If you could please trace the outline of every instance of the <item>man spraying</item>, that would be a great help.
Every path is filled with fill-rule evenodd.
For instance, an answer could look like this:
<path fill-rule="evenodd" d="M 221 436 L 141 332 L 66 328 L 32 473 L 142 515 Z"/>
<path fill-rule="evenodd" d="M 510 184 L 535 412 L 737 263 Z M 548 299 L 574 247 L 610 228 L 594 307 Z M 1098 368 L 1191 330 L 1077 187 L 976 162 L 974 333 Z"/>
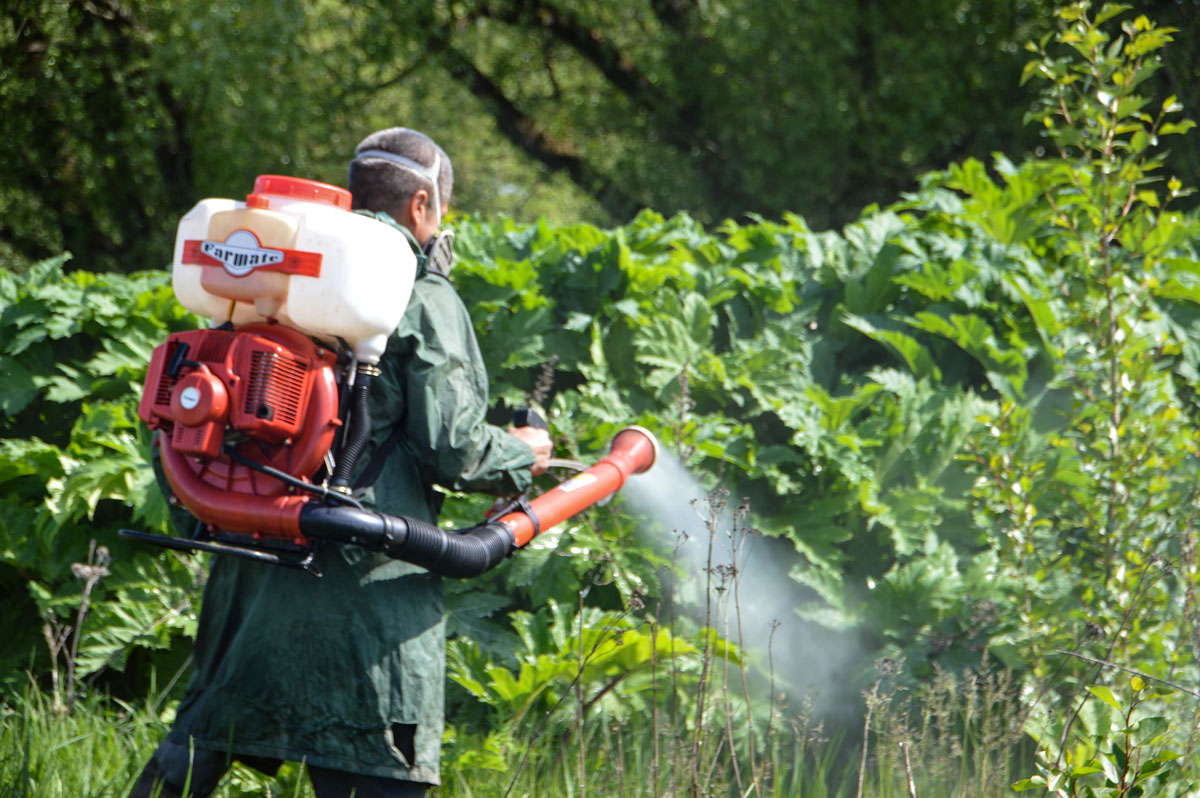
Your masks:
<path fill-rule="evenodd" d="M 424 795 L 428 786 L 439 782 L 438 761 L 443 724 L 444 632 L 441 578 L 424 569 L 352 546 L 324 546 L 316 554 L 322 579 L 297 571 L 230 557 L 215 557 L 202 605 L 192 676 L 171 732 L 148 764 L 131 797 L 164 796 L 209 796 L 234 759 L 271 774 L 285 761 L 305 761 L 318 798 L 399 798 Z M 355 210 L 404 232 L 418 260 L 418 277 L 401 323 L 389 339 L 368 399 L 374 431 L 354 477 L 364 504 L 385 513 L 436 523 L 442 488 L 513 494 L 527 489 L 532 475 L 545 469 L 552 450 L 548 432 L 530 426 L 505 430 L 484 422 L 488 401 L 487 376 L 467 311 L 446 277 L 449 262 L 444 238 L 438 235 L 453 189 L 453 171 L 447 154 L 424 134 L 400 127 L 374 132 L 358 145 L 348 173 Z"/>

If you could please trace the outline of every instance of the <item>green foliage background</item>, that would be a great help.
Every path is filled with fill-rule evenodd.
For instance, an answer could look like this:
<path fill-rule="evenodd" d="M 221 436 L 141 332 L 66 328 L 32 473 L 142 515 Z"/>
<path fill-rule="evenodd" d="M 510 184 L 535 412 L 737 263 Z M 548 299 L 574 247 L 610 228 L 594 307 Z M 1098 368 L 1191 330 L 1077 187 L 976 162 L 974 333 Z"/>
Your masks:
<path fill-rule="evenodd" d="M 986 161 L 994 151 L 1023 154 L 1040 146 L 1036 132 L 1021 123 L 1036 93 L 1019 82 L 1023 43 L 1053 28 L 1053 3 L 1040 0 L 923 0 L 901 4 L 866 0 L 850 3 L 657 0 L 629 3 L 552 0 L 463 0 L 414 3 L 272 0 L 220 3 L 13 0 L 0 13 L 0 253 L 11 264 L 26 264 L 70 250 L 75 268 L 128 272 L 162 267 L 176 219 L 200 196 L 244 196 L 257 173 L 295 174 L 341 183 L 353 145 L 372 130 L 401 123 L 427 130 L 453 154 L 459 177 L 456 204 L 466 212 L 531 221 L 624 225 L 646 206 L 670 216 L 682 210 L 709 226 L 753 211 L 769 218 L 798 212 L 816 229 L 841 227 L 872 203 L 884 205 L 916 186 L 919 174 L 971 156 Z M 1163 51 L 1164 69 L 1151 79 L 1159 96 L 1174 94 L 1195 108 L 1200 62 L 1190 45 L 1200 32 L 1200 11 L 1193 0 L 1141 3 L 1160 24 L 1181 28 L 1179 43 Z M 1180 175 L 1197 172 L 1197 146 L 1180 140 L 1169 157 Z"/>

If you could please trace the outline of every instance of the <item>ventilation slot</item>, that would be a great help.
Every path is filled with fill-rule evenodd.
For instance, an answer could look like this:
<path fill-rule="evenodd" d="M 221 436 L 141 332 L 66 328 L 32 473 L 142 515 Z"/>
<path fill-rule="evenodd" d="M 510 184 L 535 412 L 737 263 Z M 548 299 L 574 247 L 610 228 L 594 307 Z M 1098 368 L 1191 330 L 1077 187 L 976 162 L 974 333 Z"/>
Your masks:
<path fill-rule="evenodd" d="M 307 371 L 306 362 L 272 352 L 259 350 L 253 352 L 247 390 L 245 397 L 244 412 L 249 416 L 267 419 L 278 425 L 293 426 L 299 421 Z"/>
<path fill-rule="evenodd" d="M 201 362 L 210 363 L 223 363 L 235 338 L 234 334 L 221 331 L 208 331 L 201 342 L 196 359 Z"/>
<path fill-rule="evenodd" d="M 169 375 L 164 368 L 161 374 L 156 390 L 154 402 L 155 406 L 169 406 L 173 388 L 178 379 Z M 170 342 L 164 363 L 170 363 L 173 356 L 179 344 L 174 342 Z"/>
<path fill-rule="evenodd" d="M 200 427 L 186 427 L 182 425 L 175 425 L 172 431 L 172 447 L 178 451 L 191 454 L 201 452 L 205 447 L 207 429 Z"/>

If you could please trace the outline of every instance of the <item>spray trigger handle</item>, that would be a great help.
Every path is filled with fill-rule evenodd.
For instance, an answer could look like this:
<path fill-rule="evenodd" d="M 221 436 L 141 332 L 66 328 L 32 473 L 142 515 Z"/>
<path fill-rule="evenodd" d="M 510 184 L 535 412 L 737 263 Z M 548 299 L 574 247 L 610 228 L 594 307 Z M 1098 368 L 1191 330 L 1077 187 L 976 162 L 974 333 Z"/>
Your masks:
<path fill-rule="evenodd" d="M 513 414 L 513 427 L 533 427 L 549 431 L 548 423 L 535 411 L 531 408 L 517 408 Z"/>

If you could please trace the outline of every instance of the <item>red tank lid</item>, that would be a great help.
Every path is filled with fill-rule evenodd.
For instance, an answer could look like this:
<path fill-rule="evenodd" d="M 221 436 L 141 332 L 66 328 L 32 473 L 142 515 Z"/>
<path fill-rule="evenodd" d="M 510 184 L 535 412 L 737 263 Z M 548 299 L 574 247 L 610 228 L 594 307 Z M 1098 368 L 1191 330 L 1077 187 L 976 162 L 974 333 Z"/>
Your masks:
<path fill-rule="evenodd" d="M 347 210 L 351 209 L 351 195 L 348 190 L 318 181 L 293 177 L 274 175 L 261 175 L 256 178 L 253 195 L 269 194 L 294 197 L 301 200 L 328 204 Z"/>

